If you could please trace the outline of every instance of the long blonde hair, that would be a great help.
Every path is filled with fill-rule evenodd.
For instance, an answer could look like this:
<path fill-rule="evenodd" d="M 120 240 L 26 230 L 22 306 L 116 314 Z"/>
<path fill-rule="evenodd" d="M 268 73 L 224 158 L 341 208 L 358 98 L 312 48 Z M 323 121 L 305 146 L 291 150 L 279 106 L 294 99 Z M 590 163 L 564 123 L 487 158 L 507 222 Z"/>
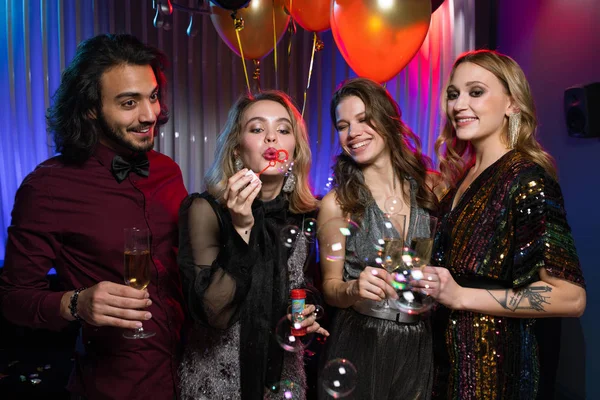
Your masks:
<path fill-rule="evenodd" d="M 548 174 L 557 180 L 557 174 L 553 158 L 545 151 L 535 137 L 537 128 L 537 120 L 534 103 L 529 84 L 520 66 L 509 56 L 490 50 L 478 50 L 465 53 L 458 57 L 454 64 L 448 81 L 442 93 L 442 108 L 446 117 L 442 132 L 436 141 L 435 150 L 439 160 L 441 174 L 445 182 L 453 187 L 464 174 L 474 163 L 474 152 L 470 142 L 458 139 L 454 128 L 448 116 L 447 101 L 447 89 L 458 66 L 467 62 L 475 64 L 493 73 L 502 84 L 507 94 L 511 97 L 514 107 L 520 110 L 521 124 L 518 132 L 514 149 L 541 166 Z M 503 138 L 509 144 L 508 129 L 506 129 Z"/>
<path fill-rule="evenodd" d="M 318 202 L 312 194 L 309 182 L 309 174 L 311 163 L 311 154 L 306 127 L 301 115 L 288 95 L 280 91 L 270 90 L 255 94 L 243 94 L 232 107 L 229 112 L 227 121 L 217 140 L 216 153 L 215 158 L 205 177 L 207 190 L 224 205 L 223 197 L 228 179 L 237 172 L 234 165 L 235 151 L 240 144 L 242 133 L 242 120 L 244 112 L 254 103 L 267 100 L 281 104 L 289 114 L 295 139 L 295 148 L 293 173 L 296 177 L 296 184 L 292 193 L 287 194 L 290 212 L 299 213 L 305 213 L 317 209 Z"/>

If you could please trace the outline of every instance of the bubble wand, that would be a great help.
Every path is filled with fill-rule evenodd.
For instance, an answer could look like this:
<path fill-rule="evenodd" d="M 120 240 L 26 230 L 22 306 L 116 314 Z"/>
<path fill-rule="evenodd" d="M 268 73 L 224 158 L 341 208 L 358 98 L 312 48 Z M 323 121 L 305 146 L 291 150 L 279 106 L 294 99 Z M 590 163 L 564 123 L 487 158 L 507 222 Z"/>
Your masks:
<path fill-rule="evenodd" d="M 259 176 L 269 168 L 271 167 L 275 167 L 277 162 L 284 164 L 289 158 L 289 154 L 287 150 L 283 149 L 279 149 L 274 156 L 269 162 L 267 166 L 262 170 L 258 173 L 255 175 Z"/>

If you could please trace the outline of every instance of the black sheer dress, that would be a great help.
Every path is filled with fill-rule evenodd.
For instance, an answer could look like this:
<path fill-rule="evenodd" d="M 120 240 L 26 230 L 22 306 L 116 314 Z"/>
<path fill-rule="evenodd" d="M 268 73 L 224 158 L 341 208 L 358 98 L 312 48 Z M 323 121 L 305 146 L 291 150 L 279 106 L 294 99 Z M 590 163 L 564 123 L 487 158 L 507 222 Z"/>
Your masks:
<path fill-rule="evenodd" d="M 284 227 L 291 225 L 302 227 L 303 221 L 315 215 L 299 215 L 291 213 L 284 193 L 269 202 L 255 201 L 253 205 L 254 224 L 248 245 L 235 231 L 228 210 L 220 205 L 211 194 L 192 194 L 182 203 L 180 214 L 180 239 L 179 262 L 183 284 L 183 289 L 191 316 L 195 323 L 189 338 L 180 371 L 183 399 L 266 399 L 275 397 L 267 388 L 280 381 L 291 380 L 296 384 L 295 398 L 305 398 L 306 379 L 302 353 L 286 353 L 276 342 L 274 333 L 277 322 L 286 315 L 290 289 L 308 286 L 309 282 L 305 278 L 305 272 L 311 264 L 312 244 L 301 234 L 290 249 L 281 243 L 281 233 Z"/>

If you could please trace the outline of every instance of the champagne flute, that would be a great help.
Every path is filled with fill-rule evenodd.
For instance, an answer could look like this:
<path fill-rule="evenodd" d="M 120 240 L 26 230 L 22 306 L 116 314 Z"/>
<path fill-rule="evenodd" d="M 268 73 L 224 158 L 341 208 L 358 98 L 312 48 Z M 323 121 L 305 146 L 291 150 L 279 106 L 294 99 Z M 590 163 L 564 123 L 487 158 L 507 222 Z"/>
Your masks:
<path fill-rule="evenodd" d="M 406 215 L 396 214 L 397 215 L 386 214 L 384 218 L 382 226 L 380 228 L 381 232 L 380 237 L 377 241 L 376 249 L 378 250 L 378 254 L 376 258 L 376 262 L 389 273 L 392 273 L 402 266 L 403 268 L 402 259 L 404 246 Z M 390 308 L 389 300 L 387 298 L 373 306 L 373 309 L 377 311 Z"/>
<path fill-rule="evenodd" d="M 416 234 L 411 239 L 409 248 L 404 252 L 403 259 L 405 266 L 404 277 L 399 277 L 403 284 L 424 279 L 423 268 L 430 264 L 432 253 L 434 240 L 438 222 L 437 218 L 426 214 L 417 215 L 415 222 Z M 400 309 L 409 313 L 421 313 L 428 310 L 433 303 L 433 300 L 420 292 L 409 290 L 412 288 L 409 283 L 406 288 L 409 289 L 402 292 L 397 302 Z"/>
<path fill-rule="evenodd" d="M 124 278 L 127 285 L 139 290 L 143 290 L 150 284 L 150 249 L 149 245 L 150 233 L 147 228 L 124 228 L 124 235 L 125 240 L 124 251 Z M 123 336 L 128 339 L 139 339 L 148 338 L 154 336 L 156 332 L 146 331 L 141 327 L 123 333 Z"/>
<path fill-rule="evenodd" d="M 436 217 L 423 214 L 416 217 L 416 226 L 421 226 L 426 231 L 421 234 L 414 236 L 411 240 L 410 248 L 414 251 L 416 257 L 419 257 L 419 265 L 423 267 L 430 264 L 435 235 L 438 221 Z"/>

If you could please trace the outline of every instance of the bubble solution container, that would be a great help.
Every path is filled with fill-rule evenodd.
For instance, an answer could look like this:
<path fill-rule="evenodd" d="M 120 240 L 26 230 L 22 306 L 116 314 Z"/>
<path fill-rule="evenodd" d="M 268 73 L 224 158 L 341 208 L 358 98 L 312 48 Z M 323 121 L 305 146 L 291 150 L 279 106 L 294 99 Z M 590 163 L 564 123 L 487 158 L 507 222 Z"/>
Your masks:
<path fill-rule="evenodd" d="M 291 289 L 291 307 L 292 321 L 293 327 L 291 330 L 292 336 L 302 336 L 306 335 L 306 328 L 298 326 L 304 319 L 302 312 L 305 307 L 306 291 L 303 289 Z"/>

